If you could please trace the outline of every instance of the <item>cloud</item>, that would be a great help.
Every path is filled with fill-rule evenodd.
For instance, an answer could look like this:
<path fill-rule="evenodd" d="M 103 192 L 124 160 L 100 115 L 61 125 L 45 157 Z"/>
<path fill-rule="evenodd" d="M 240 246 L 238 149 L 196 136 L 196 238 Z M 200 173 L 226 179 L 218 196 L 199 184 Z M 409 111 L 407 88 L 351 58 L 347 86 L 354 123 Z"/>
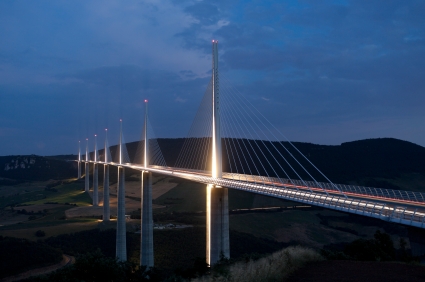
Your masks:
<path fill-rule="evenodd" d="M 138 138 L 143 109 L 140 105 L 146 97 L 150 100 L 150 113 L 158 136 L 183 136 L 195 113 L 210 80 L 211 56 L 211 39 L 219 39 L 220 77 L 224 89 L 225 82 L 234 85 L 271 120 L 276 122 L 277 126 L 295 131 L 295 137 L 326 141 L 320 129 L 337 140 L 348 141 L 356 136 L 374 136 L 373 130 L 387 136 L 411 136 L 413 141 L 425 144 L 425 135 L 414 133 L 425 118 L 423 111 L 425 84 L 425 2 L 414 0 L 399 1 L 393 0 L 256 1 L 156 0 L 138 1 L 97 0 L 41 2 L 0 1 L 0 36 L 2 43 L 0 49 L 0 109 L 4 118 L 0 122 L 0 128 L 16 128 L 20 130 L 5 143 L 2 155 L 24 147 L 37 151 L 35 144 L 42 142 L 47 145 L 41 152 L 63 153 L 74 144 L 75 139 L 92 134 L 105 126 L 111 127 L 111 137 L 118 126 L 116 120 L 123 117 L 126 128 L 132 128 L 127 139 L 134 140 Z M 385 121 L 398 121 L 393 130 Z M 311 128 L 311 132 L 303 132 L 303 128 Z M 356 128 L 351 134 L 348 126 Z"/>
<path fill-rule="evenodd" d="M 184 103 L 188 100 L 186 99 L 182 99 L 181 97 L 177 96 L 175 99 L 176 102 L 180 103 Z"/>

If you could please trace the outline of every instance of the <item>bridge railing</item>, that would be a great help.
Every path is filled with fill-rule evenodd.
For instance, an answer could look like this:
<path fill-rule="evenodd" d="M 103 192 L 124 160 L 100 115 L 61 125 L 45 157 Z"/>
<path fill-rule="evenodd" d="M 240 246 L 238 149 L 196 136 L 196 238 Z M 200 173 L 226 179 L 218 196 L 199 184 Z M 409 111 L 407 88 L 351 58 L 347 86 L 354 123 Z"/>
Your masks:
<path fill-rule="evenodd" d="M 288 188 L 297 188 L 296 186 L 308 188 L 316 190 L 338 193 L 340 192 L 350 195 L 350 193 L 355 194 L 371 196 L 382 198 L 402 200 L 421 203 L 425 203 L 425 193 L 400 190 L 389 189 L 341 184 L 334 184 L 323 182 L 304 181 L 300 180 L 253 175 L 230 173 L 223 173 L 223 178 L 249 182 L 280 187 L 284 186 Z M 207 171 L 188 169 L 183 169 L 186 171 L 190 171 L 197 174 L 208 175 Z M 159 169 L 166 167 L 154 166 Z M 335 187 L 336 185 L 339 189 L 339 191 Z M 168 169 L 176 169 L 174 168 L 165 168 Z M 291 187 L 292 184 L 295 187 Z"/>
<path fill-rule="evenodd" d="M 349 193 L 372 196 L 376 197 L 410 201 L 421 203 L 425 203 L 425 193 L 409 191 L 389 189 L 342 184 L 334 184 L 323 182 L 304 181 L 292 179 L 270 177 L 251 175 L 228 173 L 223 173 L 223 177 L 238 180 L 265 184 L 268 183 L 272 183 L 279 186 L 284 185 L 288 187 L 292 184 L 296 186 L 305 186 L 306 188 L 310 188 L 324 190 L 328 192 L 336 192 Z M 335 186 L 339 188 L 339 190 L 335 188 Z"/>
<path fill-rule="evenodd" d="M 324 192 L 343 193 L 348 196 L 356 196 L 349 194 L 365 195 L 385 199 L 393 199 L 402 200 L 420 203 L 425 203 L 425 193 L 400 190 L 389 189 L 341 184 L 334 184 L 322 182 L 305 181 L 285 178 L 277 178 L 264 176 L 229 173 L 223 173 L 223 178 L 228 179 L 272 186 L 277 187 L 296 188 L 303 187 L 311 191 L 312 190 L 320 191 Z M 189 169 L 180 169 L 182 170 L 205 176 L 209 175 L 208 171 Z M 179 168 L 166 167 L 160 166 L 149 166 L 156 169 L 173 170 L 179 170 Z M 335 188 L 336 185 L 338 189 Z"/>
<path fill-rule="evenodd" d="M 216 183 L 228 187 L 253 192 L 260 194 L 291 200 L 308 204 L 361 215 L 382 219 L 388 221 L 424 228 L 425 220 L 425 210 L 423 209 L 400 206 L 392 206 L 385 203 L 362 200 L 354 198 L 346 198 L 340 195 L 335 195 L 312 192 L 305 190 L 297 190 L 260 184 L 255 184 L 243 182 L 236 183 L 232 180 L 226 181 L 219 181 Z"/>

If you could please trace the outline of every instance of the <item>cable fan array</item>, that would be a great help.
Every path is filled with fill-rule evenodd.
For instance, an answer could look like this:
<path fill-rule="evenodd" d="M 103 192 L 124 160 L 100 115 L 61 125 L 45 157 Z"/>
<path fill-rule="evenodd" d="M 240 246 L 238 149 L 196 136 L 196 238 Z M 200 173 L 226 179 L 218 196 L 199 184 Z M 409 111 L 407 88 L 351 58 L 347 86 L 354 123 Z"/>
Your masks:
<path fill-rule="evenodd" d="M 202 100 L 192 124 L 183 144 L 182 148 L 174 165 L 175 167 L 196 170 L 207 171 L 211 171 L 211 158 L 212 114 L 212 80 L 210 80 Z"/>
<path fill-rule="evenodd" d="M 223 177 L 244 181 L 257 182 L 270 185 L 291 185 L 297 189 L 299 184 L 312 191 L 312 188 L 319 189 L 327 193 L 327 189 L 336 190 L 343 194 L 340 189 L 335 185 L 291 142 L 270 123 L 251 103 L 224 78 L 220 77 L 221 120 L 220 118 L 222 142 Z M 174 166 L 180 168 L 203 171 L 207 172 L 211 170 L 212 122 L 212 85 L 210 81 L 178 158 Z"/>
<path fill-rule="evenodd" d="M 151 125 L 149 117 L 147 122 L 148 142 L 148 164 L 151 165 L 166 167 L 167 165 L 158 142 L 158 140 L 155 135 L 153 128 Z M 144 152 L 145 138 L 143 133 L 144 131 L 143 129 L 141 138 L 138 144 L 135 156 L 133 163 L 138 164 L 144 164 Z"/>
<path fill-rule="evenodd" d="M 229 81 L 221 76 L 220 87 L 220 113 L 223 178 L 259 183 L 276 186 L 292 187 L 298 190 L 300 185 L 312 191 L 319 189 L 327 193 L 327 189 L 341 192 L 340 193 L 345 195 L 338 186 L 333 183 L 291 142 L 264 117 L 247 98 L 230 85 Z M 212 164 L 212 80 L 210 80 L 194 119 L 176 160 L 171 162 L 171 166 L 188 170 L 194 170 L 209 174 Z M 155 137 L 149 118 L 146 123 L 148 134 L 148 165 L 166 167 L 166 162 L 160 147 L 161 140 Z M 122 148 L 121 156 L 119 148 L 115 148 L 115 162 L 131 163 L 144 165 L 144 133 L 142 137 L 138 143 L 134 160 L 130 159 L 124 137 L 121 140 Z M 107 150 L 108 160 L 112 160 L 110 150 Z"/>

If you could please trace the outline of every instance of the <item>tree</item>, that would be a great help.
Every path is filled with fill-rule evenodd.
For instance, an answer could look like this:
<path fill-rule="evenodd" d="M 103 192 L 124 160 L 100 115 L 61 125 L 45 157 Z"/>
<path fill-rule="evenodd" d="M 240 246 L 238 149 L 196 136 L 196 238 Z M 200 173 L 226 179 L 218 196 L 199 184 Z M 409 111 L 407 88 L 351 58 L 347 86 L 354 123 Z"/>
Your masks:
<path fill-rule="evenodd" d="M 35 232 L 35 236 L 40 237 L 44 237 L 46 235 L 44 231 L 40 230 L 38 230 Z"/>

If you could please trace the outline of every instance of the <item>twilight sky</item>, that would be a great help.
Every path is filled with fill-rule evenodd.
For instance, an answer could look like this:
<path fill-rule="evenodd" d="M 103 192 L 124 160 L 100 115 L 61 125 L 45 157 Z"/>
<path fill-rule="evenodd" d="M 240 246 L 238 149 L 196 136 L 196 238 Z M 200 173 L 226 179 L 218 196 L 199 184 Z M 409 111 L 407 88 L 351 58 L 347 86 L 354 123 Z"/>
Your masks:
<path fill-rule="evenodd" d="M 143 99 L 149 99 L 150 116 L 157 137 L 184 137 L 187 133 L 209 81 L 211 72 L 211 39 L 219 39 L 220 74 L 249 99 L 277 127 L 291 140 L 324 144 L 333 144 L 367 138 L 392 137 L 409 141 L 425 146 L 425 0 L 278 0 L 274 1 L 260 0 L 132 0 L 64 1 L 0 0 L 0 155 L 25 154 L 47 155 L 77 153 L 78 142 L 97 133 L 102 141 L 104 128 L 109 127 L 109 144 L 117 144 L 119 119 L 123 118 L 126 141 L 136 141 L 141 134 L 143 119 Z"/>

